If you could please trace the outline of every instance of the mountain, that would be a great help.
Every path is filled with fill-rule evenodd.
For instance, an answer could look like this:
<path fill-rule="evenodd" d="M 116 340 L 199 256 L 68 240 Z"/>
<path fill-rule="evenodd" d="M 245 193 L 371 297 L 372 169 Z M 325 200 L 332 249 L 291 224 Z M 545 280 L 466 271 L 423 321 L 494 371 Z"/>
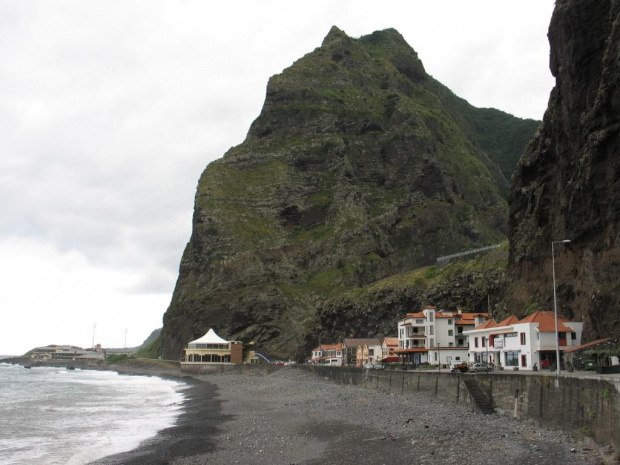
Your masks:
<path fill-rule="evenodd" d="M 171 303 L 164 317 L 163 342 L 167 356 L 177 356 L 187 342 L 205 333 L 210 326 L 225 337 L 256 342 L 264 353 L 285 357 L 297 349 L 320 304 L 356 288 L 436 262 L 436 257 L 503 241 L 506 237 L 508 180 L 519 157 L 540 122 L 520 119 L 494 109 L 476 109 L 427 74 L 416 53 L 396 30 L 388 29 L 355 39 L 333 26 L 320 46 L 268 81 L 264 106 L 241 145 L 231 148 L 224 157 L 210 164 L 201 175 L 195 199 L 192 234 L 181 260 L 179 276 Z"/>
<path fill-rule="evenodd" d="M 620 2 L 616 0 L 557 0 L 548 35 L 551 47 L 551 69 L 556 81 L 541 128 L 519 162 L 510 193 L 510 246 L 509 271 L 512 283 L 508 292 L 508 305 L 518 309 L 553 309 L 552 241 L 571 240 L 570 244 L 554 244 L 558 310 L 568 317 L 584 321 L 585 340 L 620 334 L 620 228 Z"/>

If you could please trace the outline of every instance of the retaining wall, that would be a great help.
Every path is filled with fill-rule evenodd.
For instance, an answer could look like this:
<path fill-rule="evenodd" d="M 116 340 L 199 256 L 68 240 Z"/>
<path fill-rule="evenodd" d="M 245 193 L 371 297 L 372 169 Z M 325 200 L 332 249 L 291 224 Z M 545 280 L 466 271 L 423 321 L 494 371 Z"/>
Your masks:
<path fill-rule="evenodd" d="M 472 410 L 477 409 L 463 382 L 464 377 L 474 377 L 480 387 L 492 401 L 497 413 L 535 422 L 540 426 L 565 430 L 579 436 L 591 436 L 599 443 L 610 444 L 620 451 L 620 378 L 574 377 L 560 377 L 559 387 L 555 388 L 555 377 L 547 375 L 528 375 L 495 373 L 481 374 L 443 373 L 418 371 L 366 370 L 358 368 L 313 366 L 301 365 L 299 368 L 327 378 L 337 383 L 357 385 L 370 389 L 401 394 L 410 394 L 420 391 L 431 391 L 441 400 L 465 405 Z"/>

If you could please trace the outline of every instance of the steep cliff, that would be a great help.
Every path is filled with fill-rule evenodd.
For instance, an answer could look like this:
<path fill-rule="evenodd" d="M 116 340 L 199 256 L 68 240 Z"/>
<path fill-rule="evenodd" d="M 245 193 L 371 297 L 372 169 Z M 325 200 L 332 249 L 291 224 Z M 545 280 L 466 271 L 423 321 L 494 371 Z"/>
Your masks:
<path fill-rule="evenodd" d="M 256 341 L 265 352 L 284 356 L 292 353 L 321 302 L 385 277 L 434 263 L 437 256 L 494 243 L 505 239 L 507 214 L 506 192 L 511 169 L 539 122 L 522 120 L 493 109 L 476 109 L 429 76 L 415 52 L 395 30 L 385 30 L 354 40 L 334 26 L 321 46 L 269 80 L 263 111 L 251 127 L 245 141 L 208 166 L 201 176 L 196 194 L 192 236 L 182 258 L 179 277 L 170 307 L 164 316 L 163 344 L 169 356 L 176 356 L 187 342 L 213 327 L 224 336 Z"/>
<path fill-rule="evenodd" d="M 584 321 L 585 337 L 589 339 L 620 334 L 620 243 L 619 232 L 620 210 L 620 87 L 620 2 L 616 0 L 557 0 L 549 32 L 551 51 L 551 69 L 556 81 L 541 128 L 519 162 L 510 193 L 510 272 L 513 278 L 508 305 L 518 312 L 530 308 L 553 309 L 551 241 L 570 239 L 572 243 L 555 245 L 555 266 L 558 295 L 558 308 L 564 315 Z"/>

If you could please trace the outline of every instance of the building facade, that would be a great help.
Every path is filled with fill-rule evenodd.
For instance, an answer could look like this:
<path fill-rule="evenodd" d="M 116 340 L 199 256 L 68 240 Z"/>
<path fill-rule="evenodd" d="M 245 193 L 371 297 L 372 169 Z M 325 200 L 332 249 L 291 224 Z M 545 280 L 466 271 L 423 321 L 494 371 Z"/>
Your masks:
<path fill-rule="evenodd" d="M 243 363 L 243 350 L 242 343 L 237 341 L 227 341 L 217 335 L 213 329 L 209 329 L 207 333 L 199 339 L 189 342 L 187 347 L 184 351 L 184 357 L 181 363 L 183 365 L 203 364 L 222 365 L 234 365 Z"/>
<path fill-rule="evenodd" d="M 512 316 L 499 323 L 492 320 L 478 326 L 472 330 L 466 332 L 469 337 L 469 362 L 488 363 L 498 367 L 529 370 L 543 368 L 552 368 L 556 363 L 556 340 L 555 317 L 554 312 L 548 312 L 538 311 L 521 320 Z M 579 346 L 581 341 L 583 322 L 573 322 L 559 315 L 558 320 L 558 344 L 560 352 L 570 348 Z"/>
<path fill-rule="evenodd" d="M 488 314 L 483 312 L 463 312 L 460 306 L 455 312 L 449 311 L 440 311 L 435 307 L 430 305 L 423 308 L 420 312 L 408 314 L 398 322 L 398 349 L 394 350 L 394 354 L 399 356 L 402 363 L 416 365 L 420 364 L 447 365 L 453 360 L 466 361 L 468 357 L 469 343 L 468 330 L 483 322 L 488 318 Z"/>

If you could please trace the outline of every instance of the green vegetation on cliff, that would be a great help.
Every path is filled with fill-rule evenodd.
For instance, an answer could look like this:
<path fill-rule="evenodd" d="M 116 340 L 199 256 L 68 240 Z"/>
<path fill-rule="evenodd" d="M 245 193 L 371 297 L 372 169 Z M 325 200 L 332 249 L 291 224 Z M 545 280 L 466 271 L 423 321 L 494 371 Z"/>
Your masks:
<path fill-rule="evenodd" d="M 319 305 L 315 317 L 310 323 L 303 342 L 300 346 L 297 357 L 302 360 L 318 342 L 340 341 L 351 334 L 361 337 L 381 337 L 396 336 L 397 321 L 407 313 L 419 311 L 425 304 L 435 305 L 442 309 L 455 311 L 458 306 L 462 306 L 465 311 L 490 311 L 493 317 L 501 319 L 506 313 L 503 302 L 508 283 L 506 271 L 508 258 L 508 244 L 506 241 L 500 248 L 466 261 L 459 261 L 444 267 L 431 266 L 392 276 L 363 287 L 349 290 L 334 298 L 326 300 Z"/>
<path fill-rule="evenodd" d="M 251 127 L 245 141 L 208 166 L 200 178 L 196 195 L 192 236 L 183 255 L 177 287 L 164 320 L 164 346 L 177 355 L 188 341 L 212 327 L 226 337 L 256 341 L 264 352 L 285 356 L 293 352 L 324 301 L 334 302 L 345 292 L 434 263 L 437 257 L 505 240 L 507 212 L 505 194 L 510 170 L 538 123 L 521 120 L 496 110 L 474 108 L 428 75 L 417 55 L 396 30 L 388 29 L 354 40 L 334 26 L 320 46 L 269 81 L 263 110 Z"/>

